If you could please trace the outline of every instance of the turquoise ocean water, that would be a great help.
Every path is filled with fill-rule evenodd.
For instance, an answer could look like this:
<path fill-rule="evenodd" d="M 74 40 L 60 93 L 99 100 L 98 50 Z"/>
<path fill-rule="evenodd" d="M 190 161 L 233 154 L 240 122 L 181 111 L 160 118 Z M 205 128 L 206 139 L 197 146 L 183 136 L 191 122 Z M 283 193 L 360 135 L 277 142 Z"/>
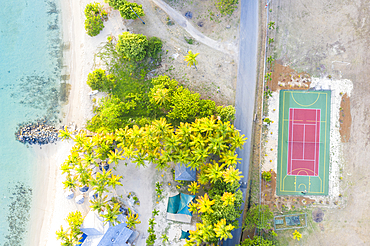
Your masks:
<path fill-rule="evenodd" d="M 33 184 L 35 180 L 35 165 L 36 161 L 33 149 L 26 146 L 16 141 L 14 133 L 17 129 L 18 124 L 42 118 L 58 121 L 60 117 L 60 83 L 62 62 L 61 19 L 59 0 L 0 0 L 1 5 L 0 12 L 0 152 L 0 246 L 23 246 L 28 244 L 24 237 L 31 226 L 29 222 L 30 204 L 32 200 Z"/>

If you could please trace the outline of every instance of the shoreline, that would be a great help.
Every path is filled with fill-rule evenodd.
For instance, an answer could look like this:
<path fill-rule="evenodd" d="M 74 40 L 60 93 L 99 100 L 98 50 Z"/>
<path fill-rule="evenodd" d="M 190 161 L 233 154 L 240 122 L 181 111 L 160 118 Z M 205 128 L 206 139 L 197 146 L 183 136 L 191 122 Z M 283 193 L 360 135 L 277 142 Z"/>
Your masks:
<path fill-rule="evenodd" d="M 62 39 L 64 48 L 63 53 L 63 67 L 62 74 L 70 75 L 68 82 L 71 86 L 69 93 L 67 105 L 61 105 L 63 114 L 62 124 L 67 125 L 72 122 L 77 125 L 78 129 L 82 129 L 85 125 L 86 120 L 92 118 L 92 102 L 88 94 L 91 90 L 86 83 L 87 75 L 93 70 L 94 60 L 94 55 L 101 43 L 106 41 L 108 36 L 112 34 L 116 36 L 122 32 L 124 26 L 122 20 L 116 17 L 119 12 L 113 11 L 109 14 L 109 20 L 104 23 L 105 27 L 100 34 L 94 37 L 89 37 L 84 28 L 84 7 L 91 1 L 85 0 L 66 0 L 60 2 Z M 65 229 L 67 225 L 65 219 L 69 212 L 79 210 L 85 215 L 90 207 L 86 201 L 83 205 L 77 205 L 74 201 L 74 199 L 68 200 L 64 197 L 63 181 L 63 177 L 59 168 L 69 154 L 70 150 L 73 145 L 73 141 L 58 141 L 57 144 L 43 145 L 41 150 L 38 146 L 33 147 L 37 161 L 36 170 L 34 174 L 37 178 L 34 184 L 35 189 L 34 191 L 30 219 L 30 229 L 27 235 L 30 246 L 59 245 L 55 232 L 59 229 L 62 224 Z M 106 7 L 103 0 L 98 1 Z"/>

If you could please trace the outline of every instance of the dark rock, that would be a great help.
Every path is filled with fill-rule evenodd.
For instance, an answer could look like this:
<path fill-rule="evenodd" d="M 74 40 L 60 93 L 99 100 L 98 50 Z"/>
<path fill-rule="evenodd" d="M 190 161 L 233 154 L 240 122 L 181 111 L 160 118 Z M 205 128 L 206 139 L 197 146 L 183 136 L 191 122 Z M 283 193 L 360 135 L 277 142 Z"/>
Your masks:
<path fill-rule="evenodd" d="M 323 212 L 320 208 L 316 208 L 312 213 L 312 217 L 315 222 L 318 223 L 322 222 L 324 217 L 324 213 Z"/>
<path fill-rule="evenodd" d="M 188 19 L 192 19 L 193 15 L 192 12 L 189 11 L 185 13 L 185 17 L 190 18 Z"/>

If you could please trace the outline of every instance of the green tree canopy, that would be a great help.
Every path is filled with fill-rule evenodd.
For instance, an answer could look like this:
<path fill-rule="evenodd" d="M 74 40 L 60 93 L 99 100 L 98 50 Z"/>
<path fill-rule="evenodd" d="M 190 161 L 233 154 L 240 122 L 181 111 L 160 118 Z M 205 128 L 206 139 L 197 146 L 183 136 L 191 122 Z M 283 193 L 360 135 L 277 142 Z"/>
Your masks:
<path fill-rule="evenodd" d="M 96 90 L 108 92 L 112 90 L 115 86 L 116 82 L 116 78 L 115 76 L 110 74 L 106 76 L 106 71 L 102 69 L 97 69 L 90 73 L 88 74 L 87 83 L 93 90 Z"/>
<path fill-rule="evenodd" d="M 147 54 L 148 42 L 147 37 L 141 34 L 132 34 L 128 32 L 123 32 L 119 37 L 116 47 L 118 53 L 122 55 L 124 58 L 136 61 L 140 61 L 144 59 L 145 58 Z"/>
<path fill-rule="evenodd" d="M 148 54 L 150 57 L 157 58 L 158 54 L 161 52 L 163 44 L 161 39 L 160 39 L 156 37 L 150 37 L 148 40 Z"/>
<path fill-rule="evenodd" d="M 144 12 L 142 8 L 142 5 L 135 3 L 128 2 L 127 0 L 105 0 L 109 5 L 115 9 L 120 11 L 121 17 L 125 19 L 137 19 L 137 17 L 135 13 L 130 9 L 132 8 L 140 17 L 143 16 L 144 16 Z"/>
<path fill-rule="evenodd" d="M 194 121 L 196 117 L 200 110 L 200 95 L 197 93 L 193 93 L 191 92 L 187 89 L 181 86 L 180 87 L 179 86 L 175 92 L 174 90 L 173 96 L 171 99 L 171 111 L 167 114 L 168 118 L 174 120 L 174 121 L 187 122 Z"/>
<path fill-rule="evenodd" d="M 85 31 L 86 29 L 88 35 L 91 36 L 95 36 L 99 34 L 100 32 L 104 27 L 103 20 L 106 20 L 108 17 L 107 13 L 99 3 L 94 2 L 94 3 L 87 4 L 85 8 L 85 18 L 86 16 L 85 25 Z"/>
<path fill-rule="evenodd" d="M 220 116 L 221 120 L 224 121 L 228 121 L 233 122 L 235 119 L 235 108 L 231 105 L 227 106 L 218 106 L 216 109 L 217 115 Z"/>
<path fill-rule="evenodd" d="M 98 132 L 105 130 L 112 132 L 115 130 L 120 128 L 124 126 L 124 119 L 125 115 L 129 114 L 131 110 L 135 109 L 137 102 L 140 99 L 134 95 L 128 95 L 123 102 L 118 98 L 114 96 L 109 96 L 105 98 L 101 99 L 100 104 L 99 102 L 99 107 L 94 107 L 94 113 L 96 114 L 92 119 L 87 122 L 87 129 L 91 131 Z"/>

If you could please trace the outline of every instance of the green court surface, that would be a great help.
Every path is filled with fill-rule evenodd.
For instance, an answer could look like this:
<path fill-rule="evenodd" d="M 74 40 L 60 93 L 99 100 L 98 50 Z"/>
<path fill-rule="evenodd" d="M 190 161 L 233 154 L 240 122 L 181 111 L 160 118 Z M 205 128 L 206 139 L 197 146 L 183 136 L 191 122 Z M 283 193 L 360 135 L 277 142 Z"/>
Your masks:
<path fill-rule="evenodd" d="M 279 115 L 279 128 L 277 174 L 277 195 L 328 195 L 329 181 L 330 128 L 330 119 L 331 91 L 309 91 L 287 90 L 280 90 Z"/>

